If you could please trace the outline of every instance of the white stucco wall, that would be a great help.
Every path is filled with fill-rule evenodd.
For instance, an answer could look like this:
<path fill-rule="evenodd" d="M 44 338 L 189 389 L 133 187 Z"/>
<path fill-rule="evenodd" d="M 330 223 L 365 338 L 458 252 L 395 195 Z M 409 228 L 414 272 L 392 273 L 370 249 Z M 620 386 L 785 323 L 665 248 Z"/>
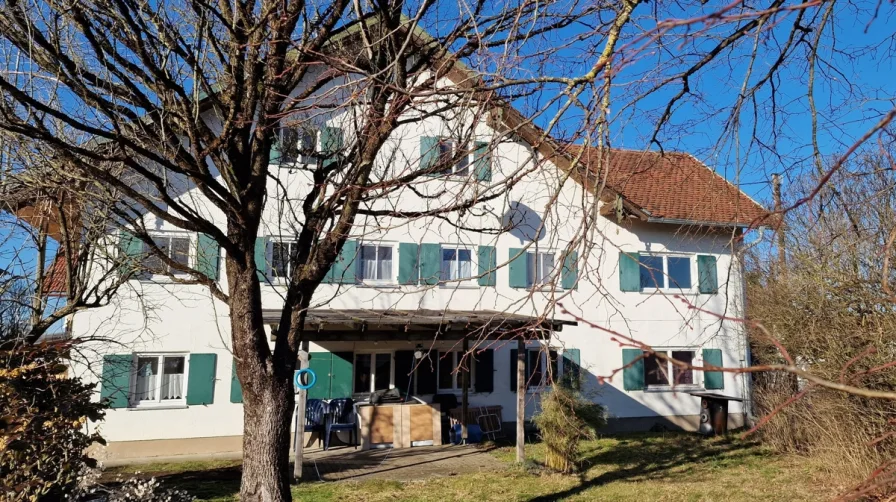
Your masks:
<path fill-rule="evenodd" d="M 463 214 L 449 216 L 453 224 L 435 218 L 414 220 L 359 218 L 352 236 L 359 239 L 423 243 L 490 245 L 497 247 L 499 269 L 495 288 L 470 285 L 373 287 L 320 285 L 314 303 L 331 308 L 496 310 L 539 316 L 557 296 L 569 315 L 557 309 L 550 313 L 561 320 L 580 318 L 600 326 L 600 330 L 581 322 L 554 335 L 551 346 L 580 349 L 586 389 L 617 418 L 699 414 L 699 399 L 679 391 L 623 391 L 621 372 L 601 386 L 598 380 L 622 366 L 621 346 L 613 331 L 656 347 L 690 347 L 722 349 L 725 366 L 741 366 L 746 354 L 742 325 L 691 308 L 680 300 L 662 294 L 620 291 L 618 267 L 619 251 L 638 251 L 712 254 L 717 257 L 720 291 L 713 295 L 688 294 L 685 299 L 699 308 L 733 317 L 741 316 L 743 305 L 740 269 L 731 252 L 731 234 L 629 221 L 619 223 L 599 216 L 587 231 L 581 229 L 585 211 L 595 211 L 595 201 L 554 166 L 544 162 L 504 195 Z M 109 441 L 229 436 L 242 434 L 242 405 L 230 403 L 231 362 L 228 308 L 200 286 L 187 286 L 132 280 L 110 306 L 77 314 L 72 325 L 76 337 L 99 337 L 116 341 L 87 344 L 74 365 L 74 372 L 94 381 L 101 370 L 102 355 L 144 352 L 217 353 L 217 365 L 214 404 L 174 409 L 110 409 L 100 429 Z M 583 234 L 590 242 L 588 254 L 579 246 L 579 285 L 575 291 L 528 291 L 509 287 L 508 250 L 536 243 L 540 249 L 564 250 L 570 240 Z M 280 180 L 270 180 L 263 235 L 289 237 L 302 222 L 292 220 L 289 204 L 300 204 L 309 186 L 305 173 L 276 167 Z M 384 154 L 383 170 L 412 168 L 419 157 L 419 137 L 438 134 L 445 125 L 434 119 L 399 127 Z M 495 342 L 494 393 L 473 393 L 471 405 L 503 405 L 505 421 L 515 420 L 515 395 L 510 389 L 510 350 L 516 342 Z M 500 184 L 509 176 L 531 168 L 531 150 L 525 144 L 503 141 L 493 154 L 493 183 Z M 429 208 L 487 190 L 486 184 L 426 178 L 415 184 L 423 194 L 446 190 Z M 534 226 L 544 222 L 544 232 L 533 241 L 531 231 L 520 230 L 494 235 L 461 230 L 457 227 L 498 228 L 511 209 L 524 207 Z M 428 205 L 406 187 L 376 205 L 423 209 Z M 284 288 L 280 285 L 263 285 L 263 308 L 279 308 Z M 744 376 L 726 373 L 724 394 L 743 396 Z M 313 345 L 311 350 L 370 350 L 372 343 Z M 412 349 L 417 342 L 398 341 L 378 344 L 377 350 Z M 202 210 L 224 228 L 224 217 L 214 207 Z M 494 132 L 484 125 L 477 125 L 476 138 L 491 139 Z M 529 393 L 527 416 L 534 412 L 539 394 Z M 182 197 L 198 205 L 203 203 L 198 195 L 188 190 Z M 165 223 L 149 220 L 151 229 L 168 230 Z M 730 413 L 741 413 L 741 404 L 731 402 Z M 226 292 L 226 274 L 222 272 L 220 282 Z M 696 262 L 691 273 L 696 286 Z"/>

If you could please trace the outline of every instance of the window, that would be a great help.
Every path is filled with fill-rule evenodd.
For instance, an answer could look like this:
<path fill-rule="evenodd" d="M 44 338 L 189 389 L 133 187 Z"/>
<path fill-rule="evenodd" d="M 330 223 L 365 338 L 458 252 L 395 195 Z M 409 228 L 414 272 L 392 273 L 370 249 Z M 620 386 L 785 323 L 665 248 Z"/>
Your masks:
<path fill-rule="evenodd" d="M 537 388 L 551 385 L 554 380 L 559 377 L 560 370 L 557 350 L 549 349 L 546 355 L 544 349 L 527 349 L 527 365 L 528 370 L 527 381 L 527 388 Z M 550 371 L 547 371 L 547 365 L 549 361 L 550 367 Z M 546 356 L 550 360 L 546 361 Z"/>
<path fill-rule="evenodd" d="M 442 247 L 442 254 L 440 278 L 443 281 L 449 281 L 468 280 L 473 276 L 472 249 L 462 248 Z"/>
<path fill-rule="evenodd" d="M 183 265 L 186 267 L 190 267 L 190 245 L 191 241 L 189 236 L 179 235 L 177 236 L 152 236 L 153 241 L 162 253 L 175 262 Z M 155 274 L 166 274 L 181 275 L 186 273 L 168 265 L 163 259 L 144 243 L 144 254 L 146 257 L 143 264 L 148 273 Z"/>
<path fill-rule="evenodd" d="M 555 267 L 555 254 L 552 252 L 527 252 L 527 285 L 530 287 L 541 286 L 549 284 Z"/>
<path fill-rule="evenodd" d="M 659 350 L 652 354 L 645 355 L 644 362 L 645 382 L 648 387 L 689 386 L 695 385 L 694 369 L 689 368 L 685 369 L 667 360 L 660 359 L 656 353 L 690 365 L 694 363 L 695 351 L 691 350 Z"/>
<path fill-rule="evenodd" d="M 642 254 L 639 259 L 640 265 L 640 284 L 642 289 L 692 289 L 691 274 L 691 258 L 682 256 L 658 255 L 648 255 Z"/>
<path fill-rule="evenodd" d="M 281 161 L 289 163 L 293 162 L 300 163 L 315 163 L 317 160 L 315 153 L 317 149 L 317 135 L 315 131 L 298 127 L 284 127 L 279 130 L 279 147 Z"/>
<path fill-rule="evenodd" d="M 354 374 L 354 393 L 368 393 L 391 388 L 392 368 L 392 353 L 362 353 L 355 355 Z"/>
<path fill-rule="evenodd" d="M 270 272 L 272 277 L 277 278 L 288 278 L 292 270 L 292 264 L 290 258 L 295 250 L 297 243 L 287 242 L 272 242 L 271 268 Z"/>
<path fill-rule="evenodd" d="M 139 406 L 173 404 L 184 404 L 186 389 L 186 355 L 140 354 L 136 356 L 133 378 L 132 406 Z"/>
<path fill-rule="evenodd" d="M 364 283 L 391 283 L 395 282 L 395 276 L 393 272 L 393 258 L 394 252 L 393 245 L 389 244 L 360 244 L 360 260 L 358 260 L 359 274 L 358 275 Z"/>
<path fill-rule="evenodd" d="M 475 373 L 475 359 L 471 356 L 467 356 L 465 361 L 463 351 L 455 351 L 447 353 L 441 352 L 438 355 L 438 390 L 462 390 L 463 374 L 471 370 L 467 380 L 468 384 L 468 389 L 472 389 L 472 384 Z M 457 370 L 461 362 L 466 367 Z"/>
<path fill-rule="evenodd" d="M 438 162 L 440 166 L 444 166 L 443 170 L 438 174 L 444 175 L 464 177 L 468 175 L 470 162 L 470 153 L 461 154 L 455 141 L 448 139 L 440 139 L 438 143 Z"/>

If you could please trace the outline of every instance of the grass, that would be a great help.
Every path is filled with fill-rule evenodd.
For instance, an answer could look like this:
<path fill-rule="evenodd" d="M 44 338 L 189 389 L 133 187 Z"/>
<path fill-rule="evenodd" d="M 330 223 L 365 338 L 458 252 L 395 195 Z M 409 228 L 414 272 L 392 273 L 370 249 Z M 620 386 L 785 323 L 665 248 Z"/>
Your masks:
<path fill-rule="evenodd" d="M 306 483 L 293 488 L 294 499 L 304 501 L 356 500 L 365 501 L 425 501 L 442 502 L 454 500 L 513 501 L 588 500 L 724 501 L 729 502 L 764 500 L 808 501 L 830 498 L 836 491 L 806 459 L 772 454 L 758 445 L 732 438 L 705 439 L 690 434 L 663 433 L 607 437 L 585 443 L 583 450 L 585 460 L 582 472 L 575 476 L 565 476 L 544 472 L 539 466 L 545 452 L 540 444 L 527 445 L 527 456 L 531 459 L 523 466 L 514 465 L 514 447 L 501 447 L 491 451 L 508 466 L 500 472 L 484 472 L 406 482 L 379 480 Z M 177 464 L 148 464 L 112 471 L 123 476 L 138 472 L 159 477 L 166 486 L 185 490 L 201 500 L 235 500 L 239 489 L 239 461 L 215 461 Z"/>

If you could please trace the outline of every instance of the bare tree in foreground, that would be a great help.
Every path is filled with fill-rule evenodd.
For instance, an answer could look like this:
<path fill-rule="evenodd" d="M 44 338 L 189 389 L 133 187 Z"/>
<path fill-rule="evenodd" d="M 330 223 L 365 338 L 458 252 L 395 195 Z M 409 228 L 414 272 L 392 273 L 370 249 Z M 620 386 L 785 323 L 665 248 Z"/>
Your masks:
<path fill-rule="evenodd" d="M 610 146 L 611 128 L 626 128 L 628 119 L 647 120 L 651 127 L 643 142 L 666 147 L 705 115 L 676 122 L 673 115 L 684 105 L 700 103 L 711 84 L 700 83 L 710 69 L 726 65 L 739 70 L 727 80 L 735 82 L 714 146 L 779 160 L 780 147 L 758 126 L 771 121 L 773 139 L 780 128 L 775 86 L 783 71 L 810 77 L 803 88 L 816 122 L 813 81 L 824 60 L 814 57 L 834 38 L 831 26 L 841 13 L 834 2 L 705 5 L 701 1 L 671 6 L 630 1 L 619 4 L 527 3 L 500 6 L 389 2 L 375 5 L 273 1 L 210 4 L 102 1 L 61 3 L 7 1 L 0 8 L 0 34 L 4 71 L 0 78 L 0 129 L 13 138 L 26 138 L 53 154 L 54 173 L 83 183 L 81 194 L 112 212 L 115 226 L 128 228 L 183 283 L 201 284 L 229 307 L 232 344 L 244 393 L 245 432 L 242 496 L 246 501 L 288 499 L 288 435 L 293 403 L 291 378 L 302 339 L 303 320 L 316 289 L 330 269 L 358 218 L 443 218 L 500 197 L 535 165 L 494 179 L 485 193 L 422 194 L 433 202 L 423 211 L 409 212 L 380 203 L 404 191 L 420 191 L 427 176 L 455 162 L 445 158 L 420 171 L 391 153 L 384 156 L 408 167 L 383 175 L 376 170 L 392 134 L 403 124 L 464 109 L 476 123 L 495 118 L 484 110 L 498 109 L 508 138 L 526 123 L 503 104 L 510 101 L 527 111 L 549 109 L 555 117 L 533 114 L 548 135 L 601 147 Z M 312 183 L 286 207 L 294 209 L 298 245 L 290 253 L 291 270 L 274 348 L 270 350 L 261 317 L 261 297 L 254 246 L 271 194 L 277 130 L 284 119 L 315 128 L 335 116 L 345 116 L 353 133 L 326 145 L 325 157 L 303 173 Z M 224 251 L 228 290 L 200 269 L 189 267 L 161 253 L 146 231 L 147 218 L 207 236 Z M 824 185 L 860 144 L 877 134 L 896 114 L 886 110 L 869 120 L 868 132 L 845 146 L 817 184 Z M 548 143 L 543 135 L 522 138 L 539 149 Z M 479 76 L 460 71 L 459 60 L 471 61 Z M 873 23 L 877 11 L 870 7 L 855 7 Z M 436 88 L 441 77 L 453 78 L 455 87 Z M 747 147 L 740 143 L 742 130 L 752 130 Z M 811 138 L 800 138 L 818 150 L 815 126 Z M 661 54 L 658 64 L 638 65 L 656 54 Z M 216 225 L 211 213 L 221 214 L 226 225 Z M 627 80 L 624 94 L 611 89 Z M 574 127 L 558 119 L 572 114 Z M 470 130 L 458 132 L 459 139 L 470 139 Z M 372 17 L 376 23 L 351 24 Z"/>

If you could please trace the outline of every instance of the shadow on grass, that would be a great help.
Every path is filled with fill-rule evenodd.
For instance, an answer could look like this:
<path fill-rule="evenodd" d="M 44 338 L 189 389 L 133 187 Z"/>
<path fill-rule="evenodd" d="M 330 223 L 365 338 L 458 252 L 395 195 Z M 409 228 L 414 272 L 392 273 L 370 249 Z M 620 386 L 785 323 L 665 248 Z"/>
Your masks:
<path fill-rule="evenodd" d="M 529 502 L 543 502 L 559 500 L 576 495 L 598 486 L 619 481 L 635 482 L 648 479 L 653 480 L 680 477 L 682 473 L 707 462 L 718 462 L 726 464 L 741 464 L 755 458 L 761 458 L 766 455 L 752 443 L 741 441 L 731 437 L 708 439 L 688 434 L 673 433 L 668 435 L 638 434 L 623 436 L 611 447 L 599 447 L 590 452 L 585 452 L 579 484 L 566 490 L 532 498 Z M 589 469 L 604 470 L 601 474 L 589 478 Z"/>

